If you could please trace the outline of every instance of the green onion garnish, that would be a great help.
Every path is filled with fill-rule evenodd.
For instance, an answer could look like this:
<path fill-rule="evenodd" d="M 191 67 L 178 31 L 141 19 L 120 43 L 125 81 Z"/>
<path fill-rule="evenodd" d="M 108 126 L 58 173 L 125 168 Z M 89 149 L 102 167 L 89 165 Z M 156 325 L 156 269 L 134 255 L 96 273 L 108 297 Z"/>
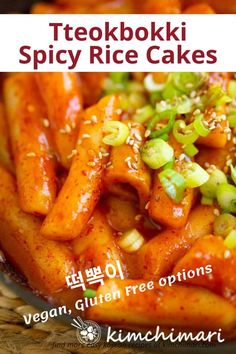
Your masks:
<path fill-rule="evenodd" d="M 158 122 L 162 119 L 168 119 L 172 121 L 174 120 L 176 115 L 176 111 L 173 109 L 169 110 L 166 110 L 162 112 L 155 114 L 154 116 L 149 122 L 147 126 L 147 129 L 151 131 L 152 131 L 157 123 Z"/>
<path fill-rule="evenodd" d="M 231 98 L 236 98 L 236 80 L 230 80 L 228 84 L 228 93 Z"/>
<path fill-rule="evenodd" d="M 207 128 L 204 124 L 204 116 L 201 114 L 197 116 L 194 121 L 193 124 L 194 127 L 199 136 L 206 137 L 210 132 L 209 128 Z"/>
<path fill-rule="evenodd" d="M 190 92 L 199 88 L 202 84 L 205 76 L 203 73 L 185 72 L 177 72 L 171 74 L 171 79 L 173 82 L 176 89 L 186 94 L 190 93 Z"/>
<path fill-rule="evenodd" d="M 203 195 L 201 199 L 201 204 L 204 205 L 213 205 L 214 201 L 214 199 L 212 198 L 207 197 Z"/>
<path fill-rule="evenodd" d="M 83 292 L 83 296 L 86 298 L 94 298 L 96 295 L 96 290 L 88 288 Z"/>
<path fill-rule="evenodd" d="M 160 129 L 153 131 L 150 135 L 151 138 L 157 138 L 161 136 L 163 136 L 163 134 L 168 134 L 172 129 L 174 125 L 175 119 L 175 115 L 176 115 L 175 111 L 169 111 L 169 120 L 166 126 Z M 167 113 L 165 112 L 164 112 L 160 114 L 162 115 L 163 113 Z"/>
<path fill-rule="evenodd" d="M 172 169 L 166 169 L 159 173 L 159 175 L 160 183 L 169 197 L 175 201 L 176 203 L 180 203 L 183 199 L 186 186 L 185 180 L 181 174 L 177 172 Z"/>
<path fill-rule="evenodd" d="M 134 121 L 144 124 L 143 123 L 147 122 L 152 116 L 153 116 L 155 112 L 154 108 L 151 105 L 147 105 L 143 107 L 138 109 L 134 115 L 133 117 Z"/>
<path fill-rule="evenodd" d="M 219 170 L 220 169 L 215 169 L 210 175 L 210 176 L 207 182 L 203 184 L 200 188 L 201 193 L 206 197 L 211 198 L 215 198 L 216 196 L 216 190 L 219 185 L 228 183 L 227 182 L 227 178 L 223 171 Z"/>
<path fill-rule="evenodd" d="M 179 96 L 182 96 L 183 93 L 174 87 L 174 86 L 172 82 L 168 82 L 165 86 L 162 92 L 162 98 L 165 100 L 172 99 Z"/>
<path fill-rule="evenodd" d="M 110 79 L 115 83 L 122 84 L 127 83 L 127 82 L 129 78 L 129 73 L 125 72 L 111 72 L 110 75 Z"/>
<path fill-rule="evenodd" d="M 171 160 L 163 166 L 163 170 L 169 169 L 173 169 L 174 167 L 175 159 L 173 156 L 172 160 Z"/>
<path fill-rule="evenodd" d="M 234 183 L 235 185 L 236 183 L 236 167 L 233 167 L 232 163 L 230 166 L 231 172 L 231 177 Z"/>
<path fill-rule="evenodd" d="M 194 188 L 199 187 L 208 181 L 209 177 L 209 174 L 198 164 L 194 162 L 189 162 L 187 163 L 186 163 L 184 168 L 182 172 L 181 173 L 185 179 L 187 189 L 188 188 Z"/>
<path fill-rule="evenodd" d="M 194 143 L 197 139 L 198 138 L 198 134 L 194 128 L 193 123 L 187 126 L 183 120 L 177 120 L 174 124 L 173 130 L 173 134 L 176 140 L 181 143 L 186 145 Z"/>
<path fill-rule="evenodd" d="M 232 185 L 228 184 L 222 184 L 218 186 L 216 190 L 216 195 L 218 203 L 222 209 L 223 210 L 230 213 L 236 213 L 236 187 Z"/>
<path fill-rule="evenodd" d="M 225 237 L 235 228 L 236 224 L 236 219 L 233 215 L 226 213 L 225 213 L 216 217 L 215 221 L 214 222 L 214 233 L 215 235 Z"/>
<path fill-rule="evenodd" d="M 183 149 L 186 154 L 190 157 L 192 157 L 196 155 L 199 151 L 195 145 L 193 144 L 189 144 L 185 146 L 184 145 Z"/>
<path fill-rule="evenodd" d="M 127 125 L 119 121 L 109 121 L 105 123 L 103 127 L 103 131 L 107 134 L 108 133 L 110 133 L 103 138 L 103 142 L 108 145 L 114 146 L 118 146 L 124 144 L 130 133 L 129 129 Z"/>
<path fill-rule="evenodd" d="M 186 114 L 191 112 L 192 110 L 192 103 L 191 99 L 186 96 L 183 96 L 177 99 L 175 109 L 176 107 L 177 114 Z"/>
<path fill-rule="evenodd" d="M 151 139 L 144 144 L 141 149 L 141 155 L 142 159 L 149 167 L 153 169 L 157 169 L 163 166 L 168 162 L 171 161 L 174 155 L 174 151 L 173 149 L 168 143 L 161 139 Z"/>
<path fill-rule="evenodd" d="M 203 98 L 203 102 L 206 108 L 207 107 L 213 107 L 218 106 L 224 103 L 227 103 L 231 102 L 231 98 L 227 96 L 225 91 L 224 91 L 220 85 L 211 85 L 208 90 L 206 94 Z"/>
<path fill-rule="evenodd" d="M 227 116 L 227 120 L 229 123 L 230 128 L 232 128 L 236 127 L 236 111 L 235 109 L 230 111 L 229 112 Z"/>
<path fill-rule="evenodd" d="M 232 230 L 227 236 L 224 241 L 224 244 L 227 248 L 232 249 L 236 248 L 236 230 Z"/>

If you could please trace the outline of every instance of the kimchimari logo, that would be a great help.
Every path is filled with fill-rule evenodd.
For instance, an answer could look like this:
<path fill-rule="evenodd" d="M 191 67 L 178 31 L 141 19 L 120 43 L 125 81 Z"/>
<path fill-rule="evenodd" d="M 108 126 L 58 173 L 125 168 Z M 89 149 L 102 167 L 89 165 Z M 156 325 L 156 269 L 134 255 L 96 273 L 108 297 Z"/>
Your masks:
<path fill-rule="evenodd" d="M 79 342 L 84 345 L 89 346 L 93 346 L 97 344 L 100 341 L 101 337 L 101 329 L 99 325 L 95 322 L 91 320 L 87 320 L 83 321 L 79 316 L 75 319 L 73 319 L 73 323 L 70 324 L 77 329 L 76 331 L 76 335 Z"/>

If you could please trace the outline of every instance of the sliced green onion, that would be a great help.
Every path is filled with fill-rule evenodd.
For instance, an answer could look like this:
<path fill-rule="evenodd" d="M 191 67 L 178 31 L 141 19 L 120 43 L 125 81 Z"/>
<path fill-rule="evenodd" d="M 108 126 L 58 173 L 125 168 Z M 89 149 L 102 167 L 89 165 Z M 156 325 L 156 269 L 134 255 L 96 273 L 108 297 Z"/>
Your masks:
<path fill-rule="evenodd" d="M 232 249 L 236 248 L 236 230 L 232 230 L 227 236 L 224 241 L 224 244 L 227 248 Z"/>
<path fill-rule="evenodd" d="M 160 136 L 158 137 L 161 139 L 167 142 L 169 139 L 169 135 L 165 133 Z"/>
<path fill-rule="evenodd" d="M 168 134 L 172 129 L 174 125 L 176 113 L 175 111 L 168 111 L 160 113 L 160 116 L 167 117 L 165 116 L 169 115 L 169 119 L 167 124 L 166 126 L 162 128 L 152 132 L 150 135 L 151 138 L 156 138 L 162 136 L 164 135 L 162 134 Z"/>
<path fill-rule="evenodd" d="M 134 121 L 144 124 L 143 123 L 147 122 L 153 115 L 154 115 L 155 111 L 151 105 L 147 105 L 143 107 L 138 109 L 134 115 L 133 117 Z"/>
<path fill-rule="evenodd" d="M 110 133 L 103 138 L 103 142 L 108 145 L 114 146 L 118 146 L 124 144 L 130 133 L 129 129 L 127 125 L 119 121 L 109 121 L 105 123 L 103 127 L 103 131 L 106 133 Z"/>
<path fill-rule="evenodd" d="M 127 95 L 128 94 L 122 93 L 119 96 L 119 103 L 121 104 L 119 104 L 122 111 L 124 111 L 128 110 L 130 105 L 129 103 L 129 99 Z"/>
<path fill-rule="evenodd" d="M 223 210 L 230 213 L 236 213 L 236 187 L 232 185 L 228 184 L 222 184 L 218 186 L 216 190 L 216 195 L 218 203 L 222 209 Z"/>
<path fill-rule="evenodd" d="M 234 183 L 235 185 L 236 183 L 236 167 L 233 167 L 232 163 L 230 166 L 231 172 L 231 177 Z"/>
<path fill-rule="evenodd" d="M 135 110 L 140 108 L 146 105 L 146 98 L 144 94 L 140 92 L 132 92 L 128 97 L 130 109 L 131 108 Z"/>
<path fill-rule="evenodd" d="M 202 85 L 204 77 L 204 73 L 184 72 L 177 72 L 171 74 L 171 80 L 173 81 L 175 88 L 186 94 L 190 93 L 192 91 L 197 89 Z"/>
<path fill-rule="evenodd" d="M 128 93 L 137 92 L 144 92 L 145 90 L 141 82 L 133 81 L 128 81 L 126 85 L 126 90 Z"/>
<path fill-rule="evenodd" d="M 167 163 L 163 166 L 163 170 L 169 169 L 173 169 L 175 161 L 175 159 L 173 156 L 172 160 Z"/>
<path fill-rule="evenodd" d="M 164 112 L 168 110 L 172 110 L 173 108 L 173 104 L 171 104 L 170 100 L 163 101 L 163 100 L 157 103 L 156 104 L 156 109 L 157 113 L 161 113 Z"/>
<path fill-rule="evenodd" d="M 192 157 L 196 155 L 199 151 L 195 145 L 193 144 L 189 144 L 185 146 L 184 147 L 183 149 L 186 154 L 190 157 Z"/>
<path fill-rule="evenodd" d="M 230 214 L 226 213 L 225 213 L 216 217 L 216 218 L 214 222 L 214 234 L 220 236 L 225 237 L 235 228 L 236 224 L 236 220 L 234 216 Z"/>
<path fill-rule="evenodd" d="M 147 75 L 144 79 L 144 86 L 148 92 L 159 91 L 163 89 L 165 85 L 166 84 L 161 83 L 161 84 L 156 83 L 153 78 L 153 76 L 151 73 Z"/>
<path fill-rule="evenodd" d="M 96 290 L 88 288 L 83 292 L 83 296 L 86 298 L 94 298 L 96 295 Z"/>
<path fill-rule="evenodd" d="M 197 116 L 193 123 L 193 125 L 195 129 L 199 135 L 200 136 L 204 137 L 208 136 L 208 135 L 210 132 L 209 128 L 207 128 L 204 124 L 204 116 L 201 114 Z"/>
<path fill-rule="evenodd" d="M 162 98 L 161 91 L 155 91 L 151 93 L 149 99 L 150 99 L 150 103 L 154 106 L 155 106 L 157 102 L 162 100 Z"/>
<path fill-rule="evenodd" d="M 164 111 L 154 115 L 154 117 L 148 122 L 147 129 L 151 131 L 152 131 L 157 123 L 158 122 L 162 119 L 169 119 L 170 122 L 171 118 L 173 120 L 175 119 L 176 111 L 174 110 L 168 110 Z"/>
<path fill-rule="evenodd" d="M 173 149 L 168 143 L 161 139 L 151 139 L 144 144 L 141 149 L 141 155 L 142 159 L 149 167 L 153 169 L 157 169 L 163 166 L 172 159 L 174 155 L 174 151 Z"/>
<path fill-rule="evenodd" d="M 230 128 L 232 128 L 236 127 L 236 110 L 229 112 L 229 114 L 227 116 L 227 120 L 229 123 Z"/>
<path fill-rule="evenodd" d="M 228 93 L 231 98 L 236 98 L 236 80 L 230 80 L 228 84 Z"/>
<path fill-rule="evenodd" d="M 169 82 L 165 85 L 165 86 L 162 92 L 162 98 L 165 100 L 169 99 L 173 99 L 174 98 L 182 95 L 182 92 L 178 90 L 174 87 L 173 83 Z"/>
<path fill-rule="evenodd" d="M 110 75 L 110 79 L 115 83 L 119 83 L 117 84 L 121 83 L 122 84 L 127 82 L 129 78 L 129 73 L 127 72 L 111 72 Z"/>
<path fill-rule="evenodd" d="M 123 233 L 123 235 L 119 238 L 117 242 L 120 247 L 126 252 L 129 253 L 133 253 L 138 251 L 143 244 L 144 244 L 145 240 L 141 233 L 137 230 L 136 229 L 132 229 Z"/>
<path fill-rule="evenodd" d="M 177 114 L 186 114 L 191 112 L 192 110 L 192 100 L 186 96 L 181 96 L 183 97 L 178 98 L 176 104 L 176 108 Z"/>
<path fill-rule="evenodd" d="M 160 113 L 164 111 L 169 110 L 175 109 L 176 113 L 179 114 L 186 114 L 191 112 L 192 110 L 192 103 L 191 99 L 186 96 L 181 96 L 183 97 L 175 97 L 174 99 L 170 100 L 162 101 L 157 103 L 156 105 L 156 109 L 158 113 Z"/>
<path fill-rule="evenodd" d="M 180 203 L 183 199 L 186 186 L 185 180 L 181 174 L 177 172 L 172 169 L 166 169 L 159 173 L 159 176 L 160 182 L 168 196 L 172 199 L 177 203 Z"/>
<path fill-rule="evenodd" d="M 184 168 L 181 172 L 181 173 L 185 179 L 187 189 L 188 188 L 194 188 L 199 187 L 208 181 L 209 177 L 209 174 L 198 164 L 194 162 L 189 162 L 185 164 Z"/>
<path fill-rule="evenodd" d="M 201 200 L 201 204 L 204 205 L 213 205 L 214 201 L 214 199 L 212 198 L 207 197 L 203 196 L 202 196 Z"/>
<path fill-rule="evenodd" d="M 207 182 L 200 187 L 200 190 L 202 194 L 206 197 L 211 198 L 215 198 L 216 196 L 216 190 L 219 185 L 227 183 L 227 178 L 223 171 L 219 170 L 220 169 L 215 169 L 210 175 L 210 176 Z"/>
<path fill-rule="evenodd" d="M 173 134 L 176 140 L 181 143 L 186 145 L 194 143 L 197 139 L 198 138 L 198 134 L 194 128 L 193 124 L 186 126 L 185 122 L 182 120 L 177 120 L 174 124 L 173 130 Z"/>
<path fill-rule="evenodd" d="M 231 98 L 227 96 L 225 91 L 224 91 L 220 85 L 211 85 L 206 94 L 203 100 L 204 100 L 205 106 L 209 106 L 211 107 L 218 106 L 224 103 L 228 103 L 231 102 Z"/>

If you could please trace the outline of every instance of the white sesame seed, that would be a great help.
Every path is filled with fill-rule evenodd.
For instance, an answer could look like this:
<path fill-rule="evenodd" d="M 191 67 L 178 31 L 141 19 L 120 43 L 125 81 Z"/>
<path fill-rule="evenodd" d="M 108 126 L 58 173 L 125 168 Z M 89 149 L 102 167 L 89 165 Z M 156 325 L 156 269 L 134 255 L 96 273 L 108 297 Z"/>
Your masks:
<path fill-rule="evenodd" d="M 49 120 L 45 118 L 44 118 L 42 122 L 44 127 L 48 128 L 50 125 Z"/>
<path fill-rule="evenodd" d="M 65 128 L 65 132 L 69 134 L 70 132 L 71 134 L 71 126 L 68 124 L 66 124 Z"/>
<path fill-rule="evenodd" d="M 219 216 L 220 214 L 219 210 L 215 208 L 213 211 L 213 213 L 215 216 Z"/>
<path fill-rule="evenodd" d="M 139 148 L 138 148 L 135 146 L 133 146 L 133 150 L 135 154 L 138 154 L 139 152 Z"/>
<path fill-rule="evenodd" d="M 193 115 L 197 115 L 201 113 L 200 109 L 196 109 L 193 113 Z"/>
<path fill-rule="evenodd" d="M 131 137 L 129 135 L 126 140 L 126 144 L 129 144 Z"/>
<path fill-rule="evenodd" d="M 112 162 L 110 161 L 106 164 L 106 168 L 108 168 L 112 166 Z"/>
<path fill-rule="evenodd" d="M 134 139 L 130 139 L 129 141 L 129 145 L 133 146 L 135 142 L 135 140 Z"/>
<path fill-rule="evenodd" d="M 77 155 L 77 150 L 75 149 L 73 149 L 71 153 L 71 155 L 70 153 L 67 157 L 67 159 L 70 159 Z"/>
<path fill-rule="evenodd" d="M 185 154 L 181 154 L 178 159 L 180 161 L 184 160 L 185 158 Z"/>
<path fill-rule="evenodd" d="M 87 125 L 91 124 L 91 120 L 86 120 L 85 119 L 84 124 Z"/>
<path fill-rule="evenodd" d="M 224 257 L 225 259 L 230 258 L 231 254 L 232 253 L 228 250 L 227 249 L 224 253 Z"/>
<path fill-rule="evenodd" d="M 90 135 L 88 134 L 83 134 L 82 137 L 82 139 L 85 139 L 90 138 Z"/>
<path fill-rule="evenodd" d="M 134 155 L 134 159 L 136 163 L 137 162 L 139 161 L 139 156 L 138 155 Z"/>
<path fill-rule="evenodd" d="M 29 152 L 29 154 L 28 152 L 26 156 L 29 157 L 36 157 L 36 153 L 34 152 Z"/>
<path fill-rule="evenodd" d="M 226 161 L 226 166 L 230 166 L 232 163 L 232 159 L 230 159 Z"/>
<path fill-rule="evenodd" d="M 137 164 L 133 162 L 132 161 L 131 165 L 134 170 L 137 170 L 138 168 Z"/>
<path fill-rule="evenodd" d="M 150 202 L 149 200 L 145 206 L 146 211 L 149 207 L 150 203 Z"/>
<path fill-rule="evenodd" d="M 142 215 L 141 214 L 137 214 L 134 219 L 136 220 L 134 221 L 140 221 L 142 217 Z"/>
<path fill-rule="evenodd" d="M 88 162 L 87 165 L 91 167 L 94 167 L 96 164 L 94 161 L 92 162 Z"/>
<path fill-rule="evenodd" d="M 130 160 L 127 161 L 127 167 L 128 165 L 129 169 L 132 169 L 132 165 Z"/>
<path fill-rule="evenodd" d="M 135 132 L 134 136 L 140 143 L 142 141 L 142 137 L 136 132 Z"/>
<path fill-rule="evenodd" d="M 97 123 L 98 119 L 97 121 L 97 117 L 98 116 L 94 115 L 91 117 L 91 121 L 95 123 Z"/>
<path fill-rule="evenodd" d="M 147 129 L 145 132 L 144 136 L 145 136 L 146 139 L 151 133 L 151 131 Z"/>
<path fill-rule="evenodd" d="M 116 114 L 119 115 L 123 112 L 122 111 L 120 108 L 116 110 Z"/>
<path fill-rule="evenodd" d="M 76 123 L 74 122 L 71 123 L 71 128 L 74 129 L 76 128 Z"/>

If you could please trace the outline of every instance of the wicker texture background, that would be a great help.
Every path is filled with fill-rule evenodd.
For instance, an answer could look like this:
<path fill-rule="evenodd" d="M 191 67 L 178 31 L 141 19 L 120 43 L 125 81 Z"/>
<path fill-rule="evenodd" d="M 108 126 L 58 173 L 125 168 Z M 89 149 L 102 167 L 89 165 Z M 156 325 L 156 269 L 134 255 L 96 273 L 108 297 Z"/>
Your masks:
<path fill-rule="evenodd" d="M 108 353 L 121 354 L 144 354 L 143 350 L 119 348 L 103 348 L 93 347 L 87 348 L 79 347 L 79 343 L 76 337 L 76 331 L 71 327 L 51 319 L 44 323 L 36 323 L 29 327 L 26 326 L 23 319 L 23 314 L 35 313 L 40 311 L 27 304 L 22 300 L 2 283 L 0 281 L 0 354 L 69 354 L 73 353 L 90 354 L 104 354 Z"/>

